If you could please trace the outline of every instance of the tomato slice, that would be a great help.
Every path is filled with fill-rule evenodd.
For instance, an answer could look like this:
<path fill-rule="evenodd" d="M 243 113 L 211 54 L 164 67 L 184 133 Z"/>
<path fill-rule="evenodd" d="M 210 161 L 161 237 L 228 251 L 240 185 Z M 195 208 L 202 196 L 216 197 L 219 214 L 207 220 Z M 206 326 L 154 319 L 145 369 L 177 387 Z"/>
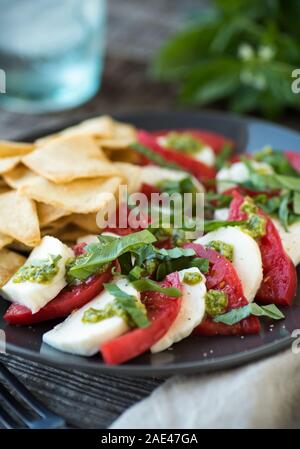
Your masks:
<path fill-rule="evenodd" d="M 180 166 L 185 170 L 194 175 L 198 180 L 202 182 L 206 182 L 214 178 L 216 174 L 215 168 L 208 166 L 202 162 L 197 160 L 190 156 L 168 148 L 163 147 L 157 143 L 156 137 L 149 133 L 142 130 L 138 132 L 138 141 L 143 145 L 151 149 L 155 153 L 160 154 L 166 161 L 173 162 Z"/>
<path fill-rule="evenodd" d="M 289 151 L 285 151 L 285 154 L 290 163 L 294 168 L 296 170 L 299 172 L 300 172 L 300 152 L 288 150 Z"/>
<path fill-rule="evenodd" d="M 14 303 L 9 307 L 4 316 L 4 320 L 9 323 L 15 325 L 27 325 L 59 318 L 63 318 L 71 314 L 73 311 L 82 307 L 100 293 L 103 289 L 103 284 L 110 281 L 111 277 L 111 267 L 107 271 L 101 274 L 90 277 L 87 281 L 80 284 L 69 287 L 65 287 L 56 297 L 40 310 L 36 313 L 32 314 L 31 310 L 25 306 L 15 303 Z"/>
<path fill-rule="evenodd" d="M 147 309 L 148 317 L 151 323 L 147 328 L 141 328 L 135 329 L 105 344 L 99 349 L 106 364 L 120 364 L 128 361 L 138 356 L 147 351 L 158 341 L 164 336 L 176 318 L 179 312 L 181 303 L 181 298 L 172 298 L 156 292 L 146 292 L 140 296 Z M 175 287 L 182 290 L 182 285 L 180 282 L 178 272 L 168 275 L 160 285 L 164 287 Z"/>
<path fill-rule="evenodd" d="M 297 275 L 295 266 L 285 251 L 282 244 L 280 236 L 270 217 L 261 210 L 259 210 L 259 214 L 267 219 L 267 230 L 266 235 L 261 238 L 258 242 L 261 252 L 263 268 L 263 282 L 257 294 L 257 299 L 265 304 L 273 303 L 277 305 L 291 305 L 296 294 L 297 284 Z M 233 199 L 230 206 L 230 220 L 243 220 L 247 218 L 246 214 L 240 209 L 244 201 L 244 196 L 237 191 L 233 191 Z"/>
<path fill-rule="evenodd" d="M 151 185 L 144 183 L 143 183 L 141 187 L 141 193 L 145 194 L 148 199 L 151 200 L 151 194 L 154 193 L 161 193 L 161 191 L 157 188 Z"/>
<path fill-rule="evenodd" d="M 248 302 L 244 295 L 242 285 L 235 268 L 231 262 L 214 250 L 206 248 L 201 245 L 193 243 L 187 243 L 184 247 L 194 249 L 198 257 L 209 259 L 209 272 L 205 274 L 206 280 L 206 286 L 208 290 L 212 289 L 224 292 L 228 298 L 228 310 L 245 306 Z M 215 323 L 208 315 L 195 330 L 194 333 L 208 336 L 213 335 L 241 335 L 254 333 L 258 333 L 260 329 L 260 324 L 257 317 L 249 317 L 232 326 L 221 323 Z"/>
<path fill-rule="evenodd" d="M 176 129 L 171 130 L 171 129 L 157 131 L 150 133 L 157 138 L 166 136 L 170 132 L 188 133 L 193 136 L 196 140 L 209 146 L 213 149 L 215 153 L 219 153 L 223 148 L 226 144 L 230 145 L 234 147 L 234 142 L 230 139 L 220 134 L 200 129 L 195 129 L 186 128 L 182 129 Z"/>

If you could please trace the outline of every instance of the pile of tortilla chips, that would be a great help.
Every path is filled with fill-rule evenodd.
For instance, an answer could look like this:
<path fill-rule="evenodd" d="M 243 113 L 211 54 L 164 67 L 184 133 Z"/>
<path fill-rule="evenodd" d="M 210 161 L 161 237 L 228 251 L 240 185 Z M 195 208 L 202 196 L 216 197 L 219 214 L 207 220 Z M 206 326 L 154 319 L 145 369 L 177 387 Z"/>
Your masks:
<path fill-rule="evenodd" d="M 0 288 L 24 261 L 24 257 L 14 251 L 29 251 L 39 243 L 42 236 L 47 235 L 56 236 L 70 245 L 87 233 L 100 233 L 95 217 L 100 210 L 107 210 L 110 200 L 117 199 L 120 185 L 127 185 L 129 193 L 138 191 L 141 183 L 139 167 L 130 163 L 134 161 L 134 154 L 128 147 L 136 140 L 136 129 L 131 125 L 118 122 L 107 116 L 102 116 L 83 121 L 58 133 L 43 137 L 32 143 L 0 141 Z"/>

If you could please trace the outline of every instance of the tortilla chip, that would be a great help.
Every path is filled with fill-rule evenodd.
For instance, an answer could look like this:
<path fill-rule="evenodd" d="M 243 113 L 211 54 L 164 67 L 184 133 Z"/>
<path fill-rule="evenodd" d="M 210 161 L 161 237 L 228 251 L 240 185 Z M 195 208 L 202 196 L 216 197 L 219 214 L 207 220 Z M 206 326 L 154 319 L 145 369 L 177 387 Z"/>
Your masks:
<path fill-rule="evenodd" d="M 15 142 L 3 140 L 0 140 L 0 157 L 1 157 L 23 156 L 29 153 L 35 148 L 34 144 L 30 143 Z"/>
<path fill-rule="evenodd" d="M 38 176 L 22 164 L 20 164 L 12 170 L 3 174 L 3 178 L 7 185 L 14 189 L 18 189 L 20 187 L 31 183 L 33 179 L 37 178 Z"/>
<path fill-rule="evenodd" d="M 115 121 L 114 124 L 113 136 L 109 138 L 102 138 L 96 137 L 97 142 L 102 148 L 112 150 L 123 150 L 127 149 L 130 145 L 136 141 L 136 137 L 137 135 L 135 127 L 131 125 Z"/>
<path fill-rule="evenodd" d="M 89 178 L 118 176 L 119 172 L 115 166 L 109 161 L 91 137 L 85 136 L 72 136 L 70 137 L 62 137 L 54 139 L 42 146 L 37 150 L 26 156 L 22 160 L 24 164 L 35 172 L 55 183 L 66 183 L 81 178 Z"/>
<path fill-rule="evenodd" d="M 16 167 L 20 162 L 21 161 L 21 157 L 19 156 L 12 156 L 14 157 L 10 157 L 0 158 L 0 174 L 10 171 Z"/>
<path fill-rule="evenodd" d="M 128 190 L 128 194 L 134 193 L 135 192 L 139 192 L 141 187 L 142 182 L 141 175 L 141 167 L 129 163 L 119 162 L 115 162 L 114 164 L 119 170 L 125 178 Z"/>
<path fill-rule="evenodd" d="M 11 237 L 4 234 L 0 233 L 0 249 L 1 249 L 6 246 L 10 244 L 13 240 Z"/>
<path fill-rule="evenodd" d="M 37 209 L 39 220 L 40 226 L 43 227 L 53 223 L 54 222 L 61 218 L 66 216 L 70 214 L 70 212 L 64 210 L 59 208 L 56 208 L 50 205 L 43 203 L 37 203 Z"/>
<path fill-rule="evenodd" d="M 114 127 L 114 123 L 112 118 L 108 116 L 102 116 L 98 117 L 92 118 L 83 121 L 77 125 L 67 128 L 60 132 L 38 139 L 35 143 L 40 146 L 51 140 L 60 136 L 87 136 L 94 137 L 109 138 L 113 135 Z"/>
<path fill-rule="evenodd" d="M 29 198 L 37 201 L 52 205 L 54 207 L 59 208 L 76 213 L 95 213 L 104 208 L 112 201 L 111 194 L 115 196 L 118 192 L 118 188 L 121 183 L 121 177 L 113 177 L 109 179 L 102 178 L 88 179 L 84 179 L 73 181 L 67 184 L 55 184 L 41 177 L 37 176 L 30 184 L 23 185 L 19 188 L 19 192 Z"/>
<path fill-rule="evenodd" d="M 72 222 L 79 227 L 84 230 L 93 233 L 99 234 L 100 230 L 101 231 L 96 222 L 96 218 L 97 214 L 73 214 L 72 217 Z"/>
<path fill-rule="evenodd" d="M 0 288 L 10 279 L 21 266 L 25 263 L 26 259 L 25 257 L 15 252 L 3 248 L 0 252 Z"/>
<path fill-rule="evenodd" d="M 16 191 L 11 191 L 0 195 L 0 232 L 1 232 L 29 246 L 34 246 L 38 244 L 40 240 L 40 232 L 36 206 L 34 201 L 22 196 Z"/>
<path fill-rule="evenodd" d="M 70 217 L 72 216 L 67 216 L 69 217 L 63 217 L 41 228 L 41 234 L 42 236 L 49 235 L 56 236 L 58 232 L 67 226 L 70 222 L 71 218 Z"/>

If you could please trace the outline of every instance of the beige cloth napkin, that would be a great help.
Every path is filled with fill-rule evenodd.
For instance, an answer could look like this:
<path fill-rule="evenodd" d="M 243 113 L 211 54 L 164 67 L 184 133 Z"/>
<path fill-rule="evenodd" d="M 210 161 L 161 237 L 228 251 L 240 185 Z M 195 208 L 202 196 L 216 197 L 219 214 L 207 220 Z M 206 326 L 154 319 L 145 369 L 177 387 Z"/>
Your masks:
<path fill-rule="evenodd" d="M 158 388 L 148 397 L 130 408 L 119 418 L 114 422 L 111 428 L 116 429 L 158 429 L 227 428 L 231 429 L 244 428 L 295 428 L 300 427 L 300 354 L 293 354 L 290 348 L 283 353 L 246 366 L 228 371 L 205 375 L 177 376 L 171 378 Z"/>

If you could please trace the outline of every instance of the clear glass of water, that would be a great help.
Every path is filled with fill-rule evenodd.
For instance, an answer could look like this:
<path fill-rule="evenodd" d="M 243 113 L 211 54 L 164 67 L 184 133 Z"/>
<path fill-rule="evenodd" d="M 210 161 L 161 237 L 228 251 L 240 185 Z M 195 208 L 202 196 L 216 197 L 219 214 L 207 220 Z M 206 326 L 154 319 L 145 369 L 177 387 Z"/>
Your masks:
<path fill-rule="evenodd" d="M 105 43 L 106 0 L 0 0 L 0 68 L 5 72 L 6 84 L 6 93 L 0 94 L 0 106 L 16 111 L 25 112 L 41 112 L 52 111 L 74 107 L 86 101 L 96 93 L 99 87 L 103 63 L 103 55 Z"/>

